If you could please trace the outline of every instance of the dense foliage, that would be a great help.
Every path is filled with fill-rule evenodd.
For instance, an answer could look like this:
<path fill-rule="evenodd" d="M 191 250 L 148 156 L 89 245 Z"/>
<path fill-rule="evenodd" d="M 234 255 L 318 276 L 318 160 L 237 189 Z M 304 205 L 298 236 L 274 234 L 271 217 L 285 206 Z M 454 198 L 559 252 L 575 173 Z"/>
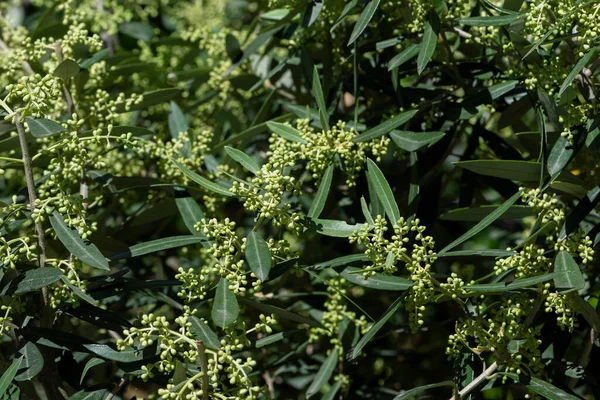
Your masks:
<path fill-rule="evenodd" d="M 598 89 L 600 2 L 576 0 L 313 0 L 135 0 L 7 0 L 0 3 L 0 369 L 0 399 L 307 399 L 405 399 L 417 397 L 480 399 L 546 398 L 553 399 L 600 398 L 600 320 L 597 310 L 600 282 L 594 249 L 600 239 L 600 181 Z"/>

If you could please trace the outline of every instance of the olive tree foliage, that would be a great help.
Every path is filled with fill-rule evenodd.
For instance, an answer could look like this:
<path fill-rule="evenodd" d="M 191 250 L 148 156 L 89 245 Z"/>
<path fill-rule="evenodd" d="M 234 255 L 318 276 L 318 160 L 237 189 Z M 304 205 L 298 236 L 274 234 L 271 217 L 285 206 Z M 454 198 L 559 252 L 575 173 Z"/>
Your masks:
<path fill-rule="evenodd" d="M 13 399 L 379 399 L 440 398 L 469 399 L 527 398 L 582 399 L 599 397 L 600 323 L 597 307 L 600 285 L 594 249 L 600 239 L 600 181 L 598 88 L 600 4 L 597 0 L 312 0 L 143 0 L 11 0 L 0 5 L 0 398 Z"/>

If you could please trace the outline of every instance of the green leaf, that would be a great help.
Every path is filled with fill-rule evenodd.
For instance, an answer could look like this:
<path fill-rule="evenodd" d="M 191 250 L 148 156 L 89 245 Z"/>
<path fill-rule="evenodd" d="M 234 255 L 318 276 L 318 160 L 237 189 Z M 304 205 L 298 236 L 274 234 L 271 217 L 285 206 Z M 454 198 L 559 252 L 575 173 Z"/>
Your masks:
<path fill-rule="evenodd" d="M 307 3 L 303 21 L 303 27 L 310 27 L 317 19 L 324 5 L 324 0 L 314 0 Z"/>
<path fill-rule="evenodd" d="M 365 254 L 361 253 L 359 254 L 353 254 L 339 257 L 326 261 L 315 264 L 306 268 L 309 270 L 320 270 L 328 268 L 335 268 L 340 266 L 344 266 L 354 262 L 361 261 L 367 261 L 370 259 Z"/>
<path fill-rule="evenodd" d="M 29 380 L 33 378 L 39 374 L 42 370 L 44 365 L 44 359 L 41 353 L 36 345 L 32 342 L 28 342 L 17 352 L 22 355 L 23 358 L 19 368 L 27 368 L 23 372 L 14 377 L 14 381 L 22 381 Z"/>
<path fill-rule="evenodd" d="M 80 68 L 84 69 L 88 69 L 89 68 L 93 65 L 107 57 L 110 53 L 110 49 L 106 48 L 103 49 L 95 53 L 90 57 L 84 60 L 80 63 Z"/>
<path fill-rule="evenodd" d="M 238 317 L 239 313 L 239 306 L 235 295 L 229 288 L 229 283 L 227 279 L 221 278 L 218 284 L 212 308 L 211 315 L 213 322 L 220 327 L 225 327 L 233 324 Z"/>
<path fill-rule="evenodd" d="M 194 235 L 183 235 L 179 236 L 172 236 L 137 244 L 124 251 L 119 252 L 113 255 L 111 258 L 113 260 L 136 257 L 164 250 L 200 243 L 207 240 L 203 237 Z"/>
<path fill-rule="evenodd" d="M 212 349 L 219 349 L 221 346 L 220 340 L 214 331 L 204 322 L 196 316 L 191 316 L 189 320 L 191 324 L 190 331 L 196 340 L 202 341 L 205 346 Z"/>
<path fill-rule="evenodd" d="M 486 205 L 482 206 L 478 206 L 454 209 L 438 217 L 442 220 L 455 221 L 468 221 L 477 222 L 487 216 L 500 206 L 495 205 Z M 535 211 L 531 208 L 527 206 L 517 205 L 513 205 L 497 219 L 521 219 L 526 217 L 535 215 Z"/>
<path fill-rule="evenodd" d="M 561 229 L 559 236 L 561 240 L 573 232 L 577 230 L 581 223 L 590 213 L 600 201 L 600 186 L 596 186 L 587 192 L 586 196 L 580 200 L 573 210 L 568 216 L 563 227 Z"/>
<path fill-rule="evenodd" d="M 5 393 L 6 394 L 7 390 L 12 382 L 24 358 L 22 357 L 13 360 L 11 364 L 4 372 L 0 378 L 0 398 L 4 398 Z"/>
<path fill-rule="evenodd" d="M 120 24 L 118 28 L 120 32 L 136 39 L 142 40 L 147 42 L 151 40 L 153 35 L 153 30 L 152 26 L 147 23 L 143 22 L 135 21 L 130 21 Z"/>
<path fill-rule="evenodd" d="M 102 359 L 94 357 L 92 357 L 85 365 L 82 374 L 80 378 L 80 384 L 82 384 L 85 377 L 88 371 L 92 368 L 101 364 L 104 364 L 106 361 Z"/>
<path fill-rule="evenodd" d="M 529 182 L 538 182 L 540 177 L 541 169 L 541 164 L 536 162 L 501 160 L 471 160 L 467 161 L 455 162 L 454 165 L 458 167 L 463 168 L 481 175 L 490 176 L 518 181 Z"/>
<path fill-rule="evenodd" d="M 390 71 L 398 67 L 417 56 L 420 52 L 421 44 L 411 44 L 406 48 L 398 54 L 391 59 L 388 64 L 388 70 Z"/>
<path fill-rule="evenodd" d="M 360 286 L 381 290 L 394 291 L 402 291 L 410 288 L 413 284 L 413 282 L 404 278 L 396 276 L 389 276 L 377 273 L 365 280 L 360 268 L 348 267 L 339 275 L 350 282 Z"/>
<path fill-rule="evenodd" d="M 559 90 L 558 94 L 559 98 L 570 85 L 575 78 L 582 70 L 585 66 L 589 63 L 596 53 L 598 48 L 596 47 L 592 47 L 575 65 L 565 79 Z"/>
<path fill-rule="evenodd" d="M 547 168 L 549 174 L 553 179 L 559 175 L 567 165 L 573 156 L 574 150 L 573 144 L 570 143 L 566 138 L 561 136 L 557 140 L 550 153 L 547 160 Z"/>
<path fill-rule="evenodd" d="M 203 233 L 196 230 L 195 225 L 201 221 L 204 217 L 202 210 L 196 201 L 187 191 L 179 189 L 175 189 L 175 202 L 185 224 L 190 233 L 197 236 L 204 236 Z"/>
<path fill-rule="evenodd" d="M 464 250 L 458 251 L 446 252 L 442 254 L 434 254 L 433 257 L 460 257 L 471 256 L 494 257 L 506 257 L 518 254 L 514 251 L 502 250 L 494 250 Z"/>
<path fill-rule="evenodd" d="M 225 150 L 229 156 L 249 171 L 255 174 L 260 170 L 259 166 L 252 158 L 242 151 L 225 145 Z"/>
<path fill-rule="evenodd" d="M 597 310 L 575 292 L 568 293 L 568 296 L 576 311 L 581 314 L 588 323 L 596 332 L 600 332 L 600 317 Z"/>
<path fill-rule="evenodd" d="M 193 181 L 197 183 L 204 188 L 210 191 L 226 196 L 235 196 L 234 194 L 225 188 L 197 174 L 173 159 L 171 157 L 171 162 L 175 164 L 185 175 Z"/>
<path fill-rule="evenodd" d="M 355 359 L 359 356 L 361 352 L 364 347 L 396 312 L 400 307 L 405 296 L 406 292 L 397 298 L 377 321 L 370 328 L 367 332 L 360 340 L 350 351 L 347 355 L 347 359 L 351 361 Z"/>
<path fill-rule="evenodd" d="M 375 139 L 388 133 L 399 126 L 409 121 L 409 120 L 419 111 L 415 110 L 404 112 L 394 117 L 387 120 L 375 127 L 357 136 L 352 139 L 353 142 L 363 142 Z"/>
<path fill-rule="evenodd" d="M 308 143 L 301 135 L 300 131 L 288 125 L 280 123 L 270 121 L 266 123 L 266 124 L 270 131 L 278 135 L 287 140 L 299 143 L 306 144 Z"/>
<path fill-rule="evenodd" d="M 362 228 L 362 224 L 351 225 L 343 221 L 325 219 L 321 219 L 315 218 L 316 219 L 309 220 L 308 227 L 313 230 L 315 230 L 322 235 L 326 236 L 335 237 L 348 237 L 352 235 L 355 231 Z"/>
<path fill-rule="evenodd" d="M 267 21 L 279 21 L 285 18 L 290 12 L 290 10 L 286 8 L 280 8 L 278 9 L 274 9 L 264 13 L 260 16 L 261 19 Z"/>
<path fill-rule="evenodd" d="M 361 202 L 361 209 L 365 218 L 365 219 L 369 225 L 373 225 L 376 223 L 375 222 L 369 210 L 368 206 L 364 197 L 361 197 L 360 204 Z"/>
<path fill-rule="evenodd" d="M 245 255 L 249 266 L 251 270 L 256 276 L 260 280 L 264 282 L 267 280 L 271 268 L 272 260 L 272 256 L 266 241 L 256 232 L 252 231 L 247 237 Z"/>
<path fill-rule="evenodd" d="M 326 329 L 323 325 L 313 319 L 307 318 L 297 314 L 275 306 L 253 300 L 243 297 L 238 297 L 238 300 L 243 304 L 253 307 L 257 309 L 266 315 L 273 314 L 285 319 L 296 322 L 319 328 Z"/>
<path fill-rule="evenodd" d="M 354 27 L 349 40 L 348 45 L 349 46 L 354 43 L 363 32 L 365 30 L 377 9 L 380 2 L 380 0 L 370 0 L 367 4 L 362 12 L 359 17 Z"/>
<path fill-rule="evenodd" d="M 322 364 L 320 368 L 306 392 L 306 397 L 307 399 L 318 393 L 323 386 L 328 382 L 331 377 L 336 366 L 338 361 L 338 348 L 332 351 Z"/>
<path fill-rule="evenodd" d="M 97 305 L 97 301 L 78 287 L 74 285 L 69 281 L 68 277 L 63 275 L 62 277 L 61 275 L 61 280 L 72 292 L 76 294 L 76 296 L 90 304 L 95 305 Z"/>
<path fill-rule="evenodd" d="M 519 14 L 507 14 L 509 15 L 495 16 L 481 16 L 464 18 L 460 18 L 456 19 L 458 23 L 469 26 L 500 26 L 509 25 L 518 19 L 523 15 Z"/>
<path fill-rule="evenodd" d="M 520 376 L 514 373 L 501 372 L 497 374 L 509 376 L 516 382 L 520 382 L 527 386 L 528 389 L 548 400 L 579 400 L 580 397 L 569 394 L 547 382 L 544 381 L 538 378 L 526 376 Z"/>
<path fill-rule="evenodd" d="M 438 383 L 432 384 L 422 386 L 405 391 L 393 398 L 393 400 L 402 400 L 411 399 L 420 394 L 430 389 L 441 387 L 449 386 L 451 387 L 455 387 L 454 382 L 450 381 L 446 381 Z"/>
<path fill-rule="evenodd" d="M 327 392 L 326 394 L 321 397 L 321 400 L 333 400 L 335 397 L 337 393 L 341 388 L 343 383 L 342 380 L 338 380 L 333 384 Z"/>
<path fill-rule="evenodd" d="M 329 130 L 329 116 L 327 112 L 326 102 L 322 86 L 320 80 L 318 71 L 315 65 L 313 69 L 312 88 L 312 95 L 316 100 L 319 110 L 319 114 L 322 126 L 324 130 Z"/>
<path fill-rule="evenodd" d="M 521 192 L 517 191 L 512 197 L 507 200 L 500 206 L 490 213 L 472 228 L 471 229 L 438 252 L 438 254 L 442 254 L 461 244 L 474 236 L 490 225 L 492 223 L 499 218 L 520 198 Z"/>
<path fill-rule="evenodd" d="M 50 267 L 43 267 L 29 270 L 23 274 L 23 278 L 18 283 L 14 294 L 20 294 L 34 291 L 50 285 L 61 279 L 62 273 L 61 269 Z"/>
<path fill-rule="evenodd" d="M 485 284 L 468 285 L 464 286 L 464 289 L 474 292 L 481 293 L 500 293 L 508 291 L 526 288 L 542 283 L 546 282 L 554 278 L 556 274 L 554 273 L 549 273 L 549 274 L 525 278 L 517 279 L 509 283 L 500 282 Z"/>
<path fill-rule="evenodd" d="M 555 256 L 554 269 L 555 274 L 554 281 L 555 287 L 558 289 L 570 289 L 581 290 L 585 285 L 585 280 L 581 271 L 578 265 L 568 251 L 561 251 Z"/>
<path fill-rule="evenodd" d="M 225 39 L 225 43 L 226 53 L 233 63 L 237 62 L 241 58 L 243 54 L 238 40 L 235 36 L 228 32 Z"/>
<path fill-rule="evenodd" d="M 79 65 L 74 61 L 70 59 L 66 59 L 58 65 L 52 74 L 60 78 L 64 81 L 66 81 L 74 77 L 79 73 L 80 69 Z"/>
<path fill-rule="evenodd" d="M 427 20 L 425 26 L 420 49 L 417 60 L 417 69 L 419 76 L 425 69 L 425 68 L 433 56 L 437 43 L 440 30 L 440 22 L 439 17 L 434 10 L 429 11 Z"/>
<path fill-rule="evenodd" d="M 367 159 L 367 179 L 372 182 L 373 185 L 378 198 L 381 202 L 385 211 L 391 223 L 394 224 L 400 219 L 400 212 L 397 204 L 395 201 L 393 193 L 386 179 L 382 172 L 375 163 L 371 159 Z"/>
<path fill-rule="evenodd" d="M 331 26 L 330 32 L 332 33 L 346 17 L 354 8 L 358 3 L 358 0 L 350 0 L 344 7 L 338 18 L 332 27 Z"/>
<path fill-rule="evenodd" d="M 304 332 L 304 330 L 297 329 L 299 330 L 294 330 L 281 332 L 270 335 L 260 339 L 256 341 L 255 347 L 258 349 L 280 341 L 295 334 L 300 332 Z"/>
<path fill-rule="evenodd" d="M 325 171 L 323 175 L 316 194 L 312 202 L 309 210 L 307 216 L 310 218 L 318 218 L 324 208 L 331 185 L 333 173 L 333 165 L 329 165 Z"/>
<path fill-rule="evenodd" d="M 425 146 L 429 146 L 437 142 L 445 136 L 445 132 L 432 131 L 428 132 L 395 131 L 391 131 L 390 137 L 395 144 L 400 148 L 406 151 L 413 152 L 418 150 Z"/>
<path fill-rule="evenodd" d="M 99 389 L 91 392 L 83 390 L 77 392 L 68 398 L 67 400 L 104 400 L 111 394 L 110 390 L 106 389 Z"/>
<path fill-rule="evenodd" d="M 26 117 L 27 124 L 32 135 L 37 138 L 42 138 L 52 136 L 59 133 L 66 132 L 66 130 L 63 126 L 56 122 L 44 118 L 40 118 Z"/>
<path fill-rule="evenodd" d="M 168 118 L 168 124 L 170 133 L 173 138 L 177 139 L 180 133 L 185 133 L 188 129 L 188 124 L 184 114 L 178 105 L 174 101 L 170 101 L 170 112 Z"/>

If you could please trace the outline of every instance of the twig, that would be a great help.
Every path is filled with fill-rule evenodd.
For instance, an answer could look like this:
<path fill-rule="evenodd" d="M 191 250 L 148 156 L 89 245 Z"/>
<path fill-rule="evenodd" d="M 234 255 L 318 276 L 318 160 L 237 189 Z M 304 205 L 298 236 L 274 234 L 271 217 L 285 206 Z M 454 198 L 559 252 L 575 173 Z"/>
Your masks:
<path fill-rule="evenodd" d="M 203 400 L 209 400 L 209 390 L 208 367 L 208 362 L 205 350 L 205 347 L 202 341 L 197 341 L 198 357 L 199 357 L 201 370 L 203 372 L 202 379 L 202 396 Z"/>
<path fill-rule="evenodd" d="M 127 381 L 124 376 L 119 383 L 107 397 L 106 400 L 112 400 L 114 397 L 121 389 Z"/>

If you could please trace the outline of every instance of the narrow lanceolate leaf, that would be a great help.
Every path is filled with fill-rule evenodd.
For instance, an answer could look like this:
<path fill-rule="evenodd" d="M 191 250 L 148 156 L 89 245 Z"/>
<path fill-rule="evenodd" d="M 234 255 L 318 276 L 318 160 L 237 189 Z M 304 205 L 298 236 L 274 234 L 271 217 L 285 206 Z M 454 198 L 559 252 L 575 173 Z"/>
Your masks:
<path fill-rule="evenodd" d="M 528 389 L 548 400 L 579 400 L 580 397 L 570 394 L 558 388 L 553 385 L 538 378 L 532 377 L 526 377 L 522 376 L 524 379 L 523 383 L 527 386 Z M 499 374 L 508 376 L 518 383 L 521 377 L 515 373 L 507 373 L 503 372 Z"/>
<path fill-rule="evenodd" d="M 400 212 L 397 204 L 395 201 L 391 188 L 382 172 L 375 163 L 371 159 L 367 159 L 367 179 L 372 182 L 378 198 L 382 204 L 385 212 L 393 225 L 400 219 Z"/>
<path fill-rule="evenodd" d="M 252 231 L 247 237 L 245 255 L 250 268 L 257 278 L 263 282 L 267 280 L 271 268 L 272 258 L 269 248 L 265 240 L 256 232 Z"/>
<path fill-rule="evenodd" d="M 569 142 L 566 138 L 561 136 L 558 139 L 549 154 L 547 161 L 547 166 L 548 172 L 553 179 L 557 177 L 563 170 L 567 165 L 573 156 L 574 150 L 573 144 Z"/>
<path fill-rule="evenodd" d="M 329 165 L 324 174 L 321 180 L 318 190 L 307 214 L 309 218 L 318 218 L 324 208 L 331 185 L 333 173 L 333 165 Z"/>
<path fill-rule="evenodd" d="M 491 224 L 500 217 L 520 198 L 521 192 L 519 191 L 516 193 L 504 203 L 489 214 L 471 229 L 454 241 L 437 253 L 439 254 L 443 254 L 466 241 L 474 236 L 480 232 Z"/>
<path fill-rule="evenodd" d="M 97 305 L 97 301 L 91 296 L 85 292 L 77 286 L 73 285 L 69 280 L 68 277 L 63 275 L 62 277 L 61 275 L 61 280 L 76 296 L 90 304 L 95 305 Z"/>
<path fill-rule="evenodd" d="M 325 236 L 336 237 L 347 237 L 351 236 L 354 232 L 362 227 L 361 223 L 352 225 L 342 221 L 326 219 L 320 219 L 316 218 L 309 221 L 308 227 L 316 231 L 320 234 Z"/>
<path fill-rule="evenodd" d="M 217 349 L 221 347 L 221 344 L 219 339 L 215 332 L 204 322 L 196 316 L 191 316 L 190 319 L 191 326 L 190 327 L 190 331 L 196 340 L 202 341 L 205 346 L 212 349 Z"/>
<path fill-rule="evenodd" d="M 180 236 L 176 236 L 159 239 L 138 244 L 130 247 L 128 250 L 117 253 L 110 258 L 114 260 L 126 258 L 136 257 L 164 250 L 200 243 L 206 239 L 200 236 L 192 235 L 182 235 Z"/>
<path fill-rule="evenodd" d="M 108 270 L 110 269 L 107 260 L 97 247 L 93 244 L 83 240 L 76 229 L 67 226 L 61 214 L 56 211 L 50 217 L 51 224 L 56 234 L 67 250 L 83 262 L 91 266 L 99 269 Z"/>
<path fill-rule="evenodd" d="M 256 341 L 255 347 L 258 349 L 280 341 L 288 337 L 300 332 L 304 332 L 304 330 L 297 329 L 299 330 L 295 330 L 280 332 L 267 336 Z"/>
<path fill-rule="evenodd" d="M 597 47 L 592 47 L 576 64 L 567 76 L 560 89 L 558 95 L 561 96 L 564 91 L 568 88 L 575 78 L 590 61 L 594 57 L 597 52 Z"/>
<path fill-rule="evenodd" d="M 330 32 L 333 32 L 337 27 L 346 17 L 354 8 L 358 3 L 358 0 L 350 0 L 344 7 L 340 15 L 332 27 L 331 26 Z"/>
<path fill-rule="evenodd" d="M 42 138 L 52 136 L 59 133 L 66 132 L 66 131 L 62 125 L 54 121 L 49 120 L 44 118 L 39 118 L 27 117 L 26 119 L 31 135 L 37 138 Z"/>
<path fill-rule="evenodd" d="M 388 64 L 388 70 L 392 70 L 398 67 L 417 56 L 419 53 L 421 48 L 421 44 L 412 44 L 391 59 Z"/>
<path fill-rule="evenodd" d="M 416 396 L 430 389 L 447 386 L 451 387 L 455 386 L 454 382 L 450 381 L 445 381 L 443 382 L 426 385 L 411 389 L 400 394 L 393 398 L 393 400 L 406 400 L 416 398 Z"/>
<path fill-rule="evenodd" d="M 530 287 L 552 280 L 556 276 L 555 272 L 543 275 L 526 278 L 517 279 L 509 283 L 504 282 L 500 282 L 485 284 L 468 285 L 463 287 L 467 290 L 479 293 L 500 293 L 508 291 L 522 289 Z"/>
<path fill-rule="evenodd" d="M 433 254 L 432 257 L 464 257 L 469 256 L 492 257 L 507 257 L 518 254 L 514 251 L 489 249 L 491 250 L 466 250 L 446 252 L 442 254 Z"/>
<path fill-rule="evenodd" d="M 343 383 L 342 380 L 339 380 L 334 383 L 326 393 L 321 398 L 321 400 L 333 400 L 338 392 L 340 390 Z"/>
<path fill-rule="evenodd" d="M 178 105 L 174 101 L 170 101 L 170 106 L 171 110 L 168 117 L 168 124 L 170 133 L 173 138 L 178 138 L 180 133 L 185 133 L 188 129 L 188 124 L 184 114 Z"/>
<path fill-rule="evenodd" d="M 433 55 L 436 47 L 440 30 L 440 25 L 439 16 L 433 10 L 428 13 L 428 18 L 426 22 L 420 49 L 417 60 L 417 70 L 419 75 L 423 72 Z"/>
<path fill-rule="evenodd" d="M 354 262 L 363 261 L 367 261 L 370 259 L 365 254 L 362 253 L 358 254 L 353 254 L 339 257 L 326 261 L 315 264 L 311 266 L 306 267 L 306 269 L 311 270 L 320 270 L 328 268 L 334 268 L 347 265 Z"/>
<path fill-rule="evenodd" d="M 229 156 L 249 171 L 255 174 L 261 169 L 256 162 L 252 158 L 242 151 L 225 145 L 225 150 Z"/>
<path fill-rule="evenodd" d="M 464 18 L 460 18 L 456 20 L 458 23 L 469 26 L 500 26 L 509 25 L 516 20 L 521 17 L 521 14 L 507 14 L 509 15 L 495 16 L 481 16 Z"/>
<path fill-rule="evenodd" d="M 239 306 L 235 295 L 229 288 L 229 281 L 222 277 L 217 286 L 211 313 L 212 320 L 218 327 L 225 327 L 234 323 L 239 314 Z"/>
<path fill-rule="evenodd" d="M 80 384 L 82 384 L 85 377 L 88 371 L 95 366 L 105 363 L 106 361 L 102 359 L 94 357 L 92 357 L 86 364 L 84 367 L 82 374 L 80 378 Z"/>
<path fill-rule="evenodd" d="M 266 124 L 270 131 L 287 140 L 304 144 L 308 143 L 301 135 L 300 131 L 288 125 L 280 123 L 268 121 Z"/>
<path fill-rule="evenodd" d="M 429 146 L 437 142 L 445 136 L 445 132 L 434 131 L 428 132 L 393 131 L 389 135 L 390 137 L 395 144 L 400 148 L 406 151 L 413 152 L 418 150 L 425 146 Z"/>
<path fill-rule="evenodd" d="M 321 122 L 323 129 L 329 130 L 329 116 L 327 112 L 326 101 L 324 92 L 322 87 L 317 68 L 316 69 L 316 65 L 313 69 L 312 92 L 313 96 L 316 100 L 319 110 L 319 114 Z"/>
<path fill-rule="evenodd" d="M 306 397 L 307 399 L 319 392 L 322 387 L 328 382 L 331 377 L 336 366 L 338 361 L 338 349 L 334 349 L 330 354 L 324 361 L 308 389 L 307 388 Z"/>
<path fill-rule="evenodd" d="M 347 359 L 351 361 L 358 357 L 364 347 L 375 335 L 384 325 L 398 310 L 401 305 L 403 300 L 406 292 L 394 301 L 394 302 L 379 319 L 373 325 L 361 339 L 350 351 L 347 355 Z"/>
<path fill-rule="evenodd" d="M 410 120 L 418 111 L 416 110 L 410 110 L 412 111 L 404 112 L 398 115 L 385 121 L 379 125 L 358 136 L 355 137 L 351 140 L 354 142 L 363 142 L 375 139 L 388 133 L 394 129 L 402 125 Z"/>
<path fill-rule="evenodd" d="M 360 268 L 351 267 L 347 267 L 340 275 L 345 279 L 352 283 L 365 287 L 381 290 L 396 291 L 402 291 L 412 287 L 413 282 L 401 277 L 395 276 L 390 276 L 379 274 L 378 273 L 365 280 Z"/>
<path fill-rule="evenodd" d="M 18 282 L 14 294 L 20 294 L 34 291 L 50 285 L 60 280 L 62 273 L 60 269 L 51 267 L 43 267 L 41 268 L 31 269 L 24 274 L 22 279 Z"/>
<path fill-rule="evenodd" d="M 187 176 L 193 181 L 197 183 L 204 188 L 215 193 L 227 196 L 235 196 L 234 194 L 225 188 L 195 173 L 173 159 L 170 160 Z"/>
<path fill-rule="evenodd" d="M 23 358 L 21 363 L 20 368 L 27 368 L 22 372 L 13 378 L 16 381 L 22 381 L 29 380 L 33 378 L 39 374 L 42 370 L 44 365 L 44 359 L 40 351 L 36 345 L 32 342 L 28 342 L 19 350 L 19 354 L 22 354 Z"/>
<path fill-rule="evenodd" d="M 584 318 L 596 332 L 600 332 L 600 316 L 594 307 L 593 307 L 576 293 L 572 292 L 567 295 L 571 301 L 571 304 L 573 304 L 576 311 L 584 317 Z"/>
<path fill-rule="evenodd" d="M 366 28 L 373 16 L 381 0 L 370 0 L 367 4 L 363 11 L 360 15 L 356 23 L 349 39 L 348 46 L 354 43 Z"/>
<path fill-rule="evenodd" d="M 361 209 L 366 220 L 369 225 L 373 225 L 376 223 L 375 222 L 368 208 L 367 202 L 366 201 L 364 197 L 361 197 Z"/>
<path fill-rule="evenodd" d="M 175 202 L 185 224 L 190 233 L 197 236 L 204 236 L 194 226 L 201 221 L 204 217 L 202 210 L 194 198 L 184 190 L 179 189 L 175 189 Z"/>
<path fill-rule="evenodd" d="M 4 372 L 0 378 L 0 398 L 4 398 L 7 390 L 15 377 L 17 372 L 20 367 L 23 357 L 17 358 L 19 359 L 14 359 L 10 366 Z"/>
<path fill-rule="evenodd" d="M 556 256 L 554 266 L 555 275 L 554 280 L 555 287 L 558 289 L 570 289 L 581 290 L 585 285 L 585 280 L 581 271 L 578 265 L 569 252 L 561 251 Z"/>
<path fill-rule="evenodd" d="M 326 329 L 322 324 L 315 320 L 310 318 L 305 317 L 287 310 L 272 305 L 257 301 L 255 301 L 245 297 L 238 297 L 239 301 L 243 304 L 257 309 L 266 315 L 273 314 L 277 315 L 281 318 L 319 328 Z"/>
<path fill-rule="evenodd" d="M 74 61 L 70 59 L 66 59 L 61 63 L 57 66 L 53 73 L 56 76 L 64 80 L 65 81 L 76 76 L 79 73 L 80 69 L 79 65 Z"/>

